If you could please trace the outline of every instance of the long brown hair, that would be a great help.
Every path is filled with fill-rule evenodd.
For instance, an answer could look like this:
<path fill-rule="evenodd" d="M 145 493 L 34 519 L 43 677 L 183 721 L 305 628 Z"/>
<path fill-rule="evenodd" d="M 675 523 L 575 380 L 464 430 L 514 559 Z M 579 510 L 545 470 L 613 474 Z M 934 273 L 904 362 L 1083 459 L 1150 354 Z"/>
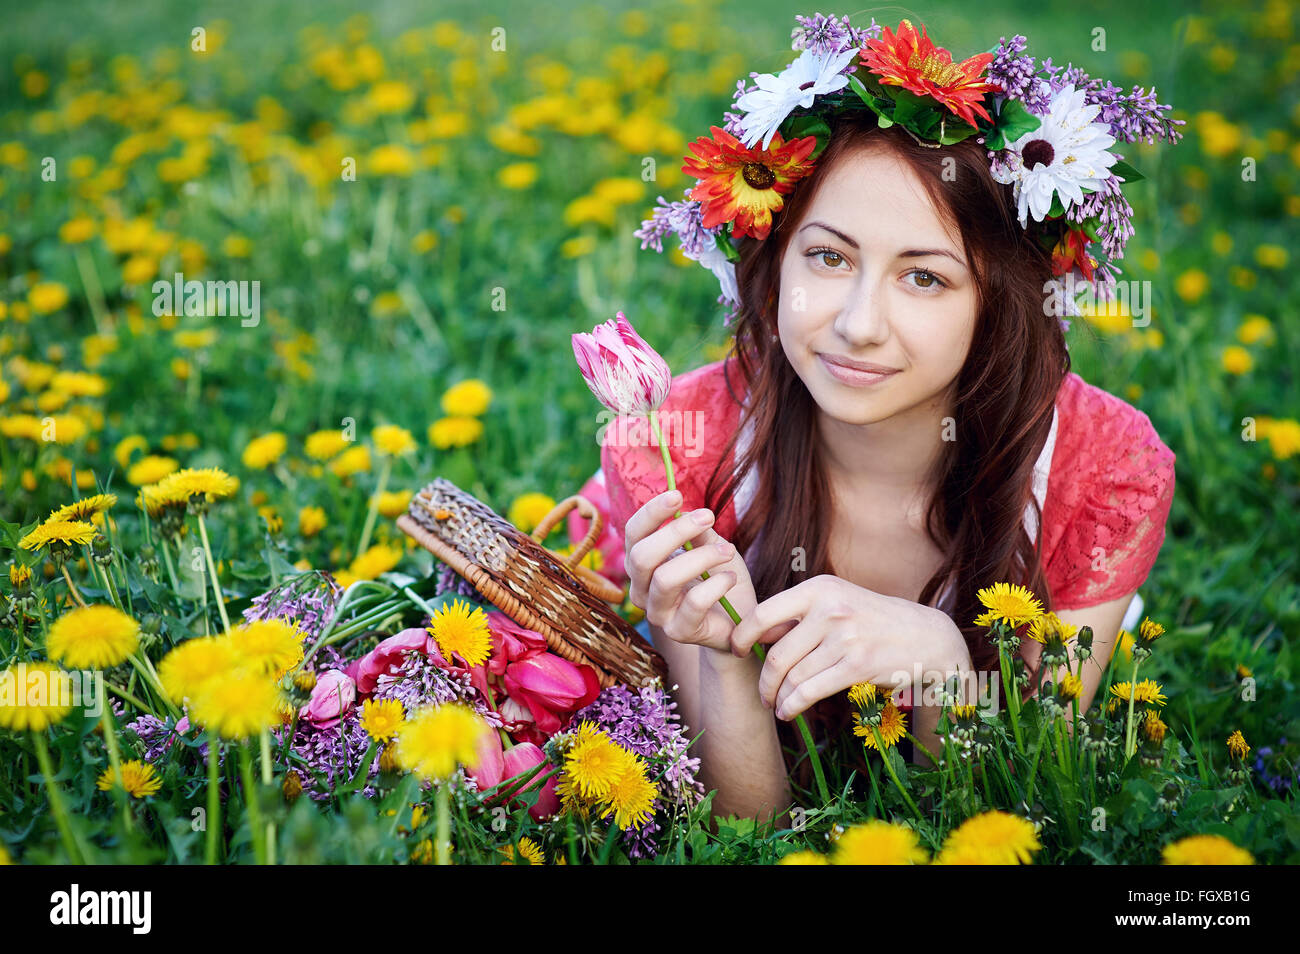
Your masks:
<path fill-rule="evenodd" d="M 1041 513 L 1032 492 L 1032 473 L 1051 428 L 1054 400 L 1071 363 L 1059 322 L 1044 312 L 1044 285 L 1052 276 L 1050 256 L 1018 223 L 1011 187 L 992 180 L 986 150 L 971 138 L 937 149 L 923 146 L 898 127 L 878 129 L 871 114 L 856 114 L 831 121 L 832 135 L 813 172 L 788 196 L 767 240 L 742 239 L 736 269 L 741 305 L 734 322 L 735 347 L 726 369 L 729 389 L 737 363 L 749 395 L 740 426 L 753 425 L 753 439 L 731 475 L 715 468 L 705 493 L 711 509 L 720 513 L 750 470 L 756 468 L 756 491 L 732 541 L 747 560 L 759 601 L 815 575 L 833 573 L 828 550 L 832 515 L 830 486 L 816 451 L 816 408 L 810 393 L 789 363 L 776 336 L 781 264 L 787 245 L 825 177 L 841 158 L 860 148 L 891 148 L 921 180 L 936 208 L 958 228 L 977 283 L 978 300 L 972 347 L 955 381 L 955 440 L 946 442 L 929 483 L 938 489 L 926 510 L 925 531 L 946 558 L 924 587 L 918 602 L 928 606 L 951 577 L 954 587 L 952 618 L 963 633 L 976 670 L 997 670 L 997 652 L 973 621 L 983 611 L 975 592 L 1001 580 L 1026 585 L 1050 608 L 1050 595 L 1035 546 L 1041 543 Z M 848 726 L 851 717 L 844 692 L 810 708 L 804 715 L 827 738 Z M 1022 521 L 1031 504 L 1038 515 L 1038 540 L 1030 540 Z M 778 723 L 785 746 L 803 750 L 789 723 Z M 804 570 L 793 569 L 795 547 L 804 547 Z M 731 436 L 723 461 L 734 452 L 738 433 Z M 797 774 L 807 784 L 806 760 Z"/>

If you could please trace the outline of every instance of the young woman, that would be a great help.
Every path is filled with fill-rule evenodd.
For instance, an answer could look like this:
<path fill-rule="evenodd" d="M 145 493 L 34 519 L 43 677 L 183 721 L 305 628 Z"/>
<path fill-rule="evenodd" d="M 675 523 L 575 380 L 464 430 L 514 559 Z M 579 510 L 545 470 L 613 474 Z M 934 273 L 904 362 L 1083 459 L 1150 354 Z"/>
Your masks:
<path fill-rule="evenodd" d="M 700 737 L 701 779 L 717 791 L 714 812 L 765 818 L 791 804 L 790 759 L 804 755 L 791 721 L 802 712 L 822 740 L 840 736 L 851 723 L 845 689 L 865 680 L 882 686 L 997 669 L 996 651 L 974 621 L 983 610 L 976 591 L 1000 581 L 1024 584 L 1066 624 L 1091 627 L 1095 635 L 1079 707 L 1088 709 L 1134 596 L 1160 550 L 1174 487 L 1174 458 L 1143 413 L 1071 373 L 1061 322 L 1045 313 L 1045 290 L 1055 275 L 1050 252 L 1018 222 L 1015 193 L 991 174 L 986 148 L 970 138 L 935 149 L 900 127 L 878 128 L 873 113 L 859 112 L 830 121 L 828 146 L 773 217 L 770 236 L 740 242 L 734 351 L 725 359 L 676 377 L 662 409 L 679 493 L 666 494 L 659 448 L 605 440 L 600 473 L 612 528 L 622 531 L 630 600 L 645 609 L 651 641 L 667 660 L 683 720 Z M 912 697 L 907 728 L 936 750 L 939 709 Z M 1039 644 L 1025 639 L 1020 652 L 1034 674 Z M 718 603 L 724 594 L 742 618 L 737 625 Z M 750 652 L 756 642 L 768 644 L 766 663 Z M 807 758 L 796 777 L 807 786 Z"/>

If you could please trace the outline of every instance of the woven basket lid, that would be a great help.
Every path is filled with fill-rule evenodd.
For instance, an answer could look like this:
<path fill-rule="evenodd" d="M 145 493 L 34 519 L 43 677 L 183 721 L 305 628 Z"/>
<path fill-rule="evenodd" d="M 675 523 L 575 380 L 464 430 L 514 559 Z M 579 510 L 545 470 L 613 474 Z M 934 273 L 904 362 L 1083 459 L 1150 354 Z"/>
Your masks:
<path fill-rule="evenodd" d="M 578 563 L 598 538 L 603 524 L 599 510 L 584 498 L 575 495 L 556 505 L 530 537 L 471 495 L 444 478 L 437 478 L 414 495 L 407 513 L 397 519 L 396 525 L 469 582 L 480 594 L 517 623 L 544 636 L 550 650 L 576 664 L 591 665 L 603 688 L 619 683 L 639 688 L 667 675 L 667 664 L 648 642 L 605 601 L 622 600 L 622 589 Z M 575 507 L 591 522 L 586 537 L 569 557 L 561 557 L 540 545 L 551 528 Z"/>

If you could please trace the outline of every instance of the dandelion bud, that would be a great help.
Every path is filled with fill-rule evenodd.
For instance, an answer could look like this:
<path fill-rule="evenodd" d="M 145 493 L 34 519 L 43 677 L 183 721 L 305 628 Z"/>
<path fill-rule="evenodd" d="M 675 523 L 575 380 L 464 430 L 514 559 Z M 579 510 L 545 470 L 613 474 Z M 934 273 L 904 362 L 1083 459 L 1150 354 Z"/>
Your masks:
<path fill-rule="evenodd" d="M 103 533 L 97 533 L 92 540 L 91 545 L 91 551 L 93 560 L 101 566 L 107 566 L 112 563 L 113 556 L 111 543 Z"/>
<path fill-rule="evenodd" d="M 290 770 L 285 776 L 282 785 L 282 792 L 287 802 L 292 805 L 302 793 L 303 789 L 300 777 L 296 771 Z"/>
<path fill-rule="evenodd" d="M 1076 655 L 1079 660 L 1087 660 L 1092 654 L 1092 646 L 1094 635 L 1092 627 L 1085 625 L 1080 628 L 1076 642 Z"/>
<path fill-rule="evenodd" d="M 138 562 L 141 569 L 144 573 L 152 579 L 156 579 L 159 569 L 159 564 L 156 551 L 153 546 L 146 544 L 140 548 L 138 555 Z"/>

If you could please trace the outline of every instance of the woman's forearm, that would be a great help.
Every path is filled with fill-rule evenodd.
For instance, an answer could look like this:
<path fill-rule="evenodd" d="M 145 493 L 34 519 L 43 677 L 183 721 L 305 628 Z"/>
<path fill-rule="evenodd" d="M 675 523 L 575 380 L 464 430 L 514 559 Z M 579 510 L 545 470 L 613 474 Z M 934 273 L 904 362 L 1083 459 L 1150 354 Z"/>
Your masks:
<path fill-rule="evenodd" d="M 705 788 L 718 790 L 713 803 L 713 814 L 755 818 L 761 822 L 785 811 L 791 803 L 791 793 L 773 711 L 764 706 L 756 689 L 762 664 L 753 653 L 742 659 L 710 649 L 701 649 L 699 674 L 700 752 L 700 775 Z"/>

